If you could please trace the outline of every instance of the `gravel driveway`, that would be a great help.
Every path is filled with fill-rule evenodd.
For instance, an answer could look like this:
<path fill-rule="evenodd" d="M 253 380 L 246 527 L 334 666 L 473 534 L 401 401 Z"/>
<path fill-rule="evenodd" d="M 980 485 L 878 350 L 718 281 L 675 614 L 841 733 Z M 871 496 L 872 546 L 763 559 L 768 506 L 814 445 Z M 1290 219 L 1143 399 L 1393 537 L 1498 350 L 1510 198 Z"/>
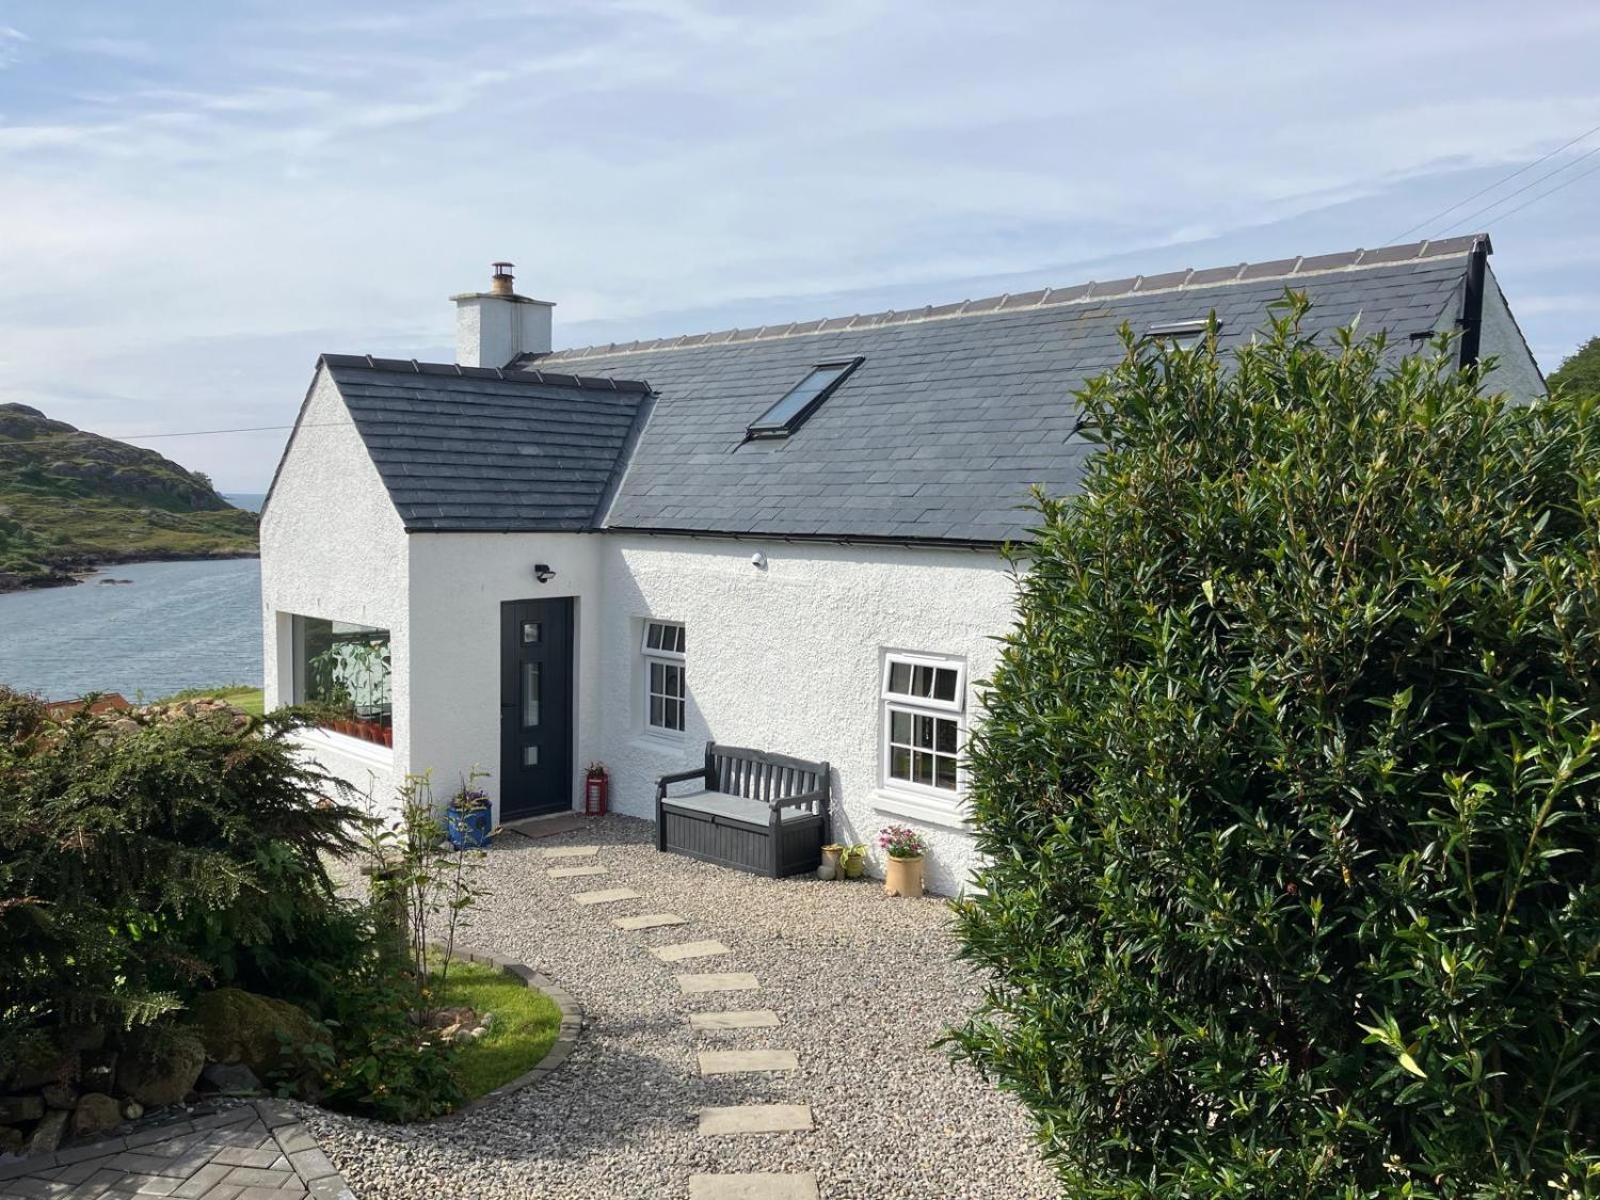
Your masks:
<path fill-rule="evenodd" d="M 458 1118 L 407 1130 L 307 1109 L 307 1124 L 362 1200 L 538 1197 L 673 1200 L 687 1196 L 689 1175 L 703 1172 L 815 1172 L 823 1200 L 959 1197 L 965 1200 L 1021 1200 L 1058 1194 L 1033 1151 L 1030 1129 L 1017 1106 L 929 1043 L 971 1008 L 979 991 L 966 969 L 955 963 L 943 902 L 889 899 L 871 880 L 838 885 L 807 878 L 772 881 L 656 852 L 649 823 L 609 816 L 568 834 L 536 839 L 504 834 L 490 853 L 483 877 L 489 891 L 463 941 L 517 958 L 559 980 L 581 1002 L 590 1023 L 567 1064 L 539 1086 Z M 812 1105 L 814 1132 L 703 1137 L 695 1115 L 703 1107 L 759 1103 Z M 800 1069 L 792 1074 L 698 1076 L 696 1054 L 703 1049 L 797 1050 Z M 780 1027 L 692 1033 L 688 1013 L 760 1008 L 777 1011 Z M 684 996 L 673 979 L 681 972 L 754 972 L 760 991 Z M 649 955 L 648 947 L 701 939 L 719 939 L 732 953 L 672 965 Z M 685 916 L 686 925 L 632 933 L 612 927 L 613 918 L 664 910 Z M 632 887 L 643 899 L 584 907 L 567 897 L 585 890 Z M 602 864 L 604 876 L 549 879 L 547 867 Z M 546 860 L 543 850 L 598 844 L 597 858 Z"/>

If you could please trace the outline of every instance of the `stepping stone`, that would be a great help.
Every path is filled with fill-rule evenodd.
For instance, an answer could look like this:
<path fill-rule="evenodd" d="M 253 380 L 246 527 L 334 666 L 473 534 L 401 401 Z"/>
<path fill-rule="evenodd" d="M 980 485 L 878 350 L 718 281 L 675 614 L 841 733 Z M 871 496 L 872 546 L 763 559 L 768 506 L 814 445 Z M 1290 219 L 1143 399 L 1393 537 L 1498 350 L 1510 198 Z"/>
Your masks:
<path fill-rule="evenodd" d="M 571 898 L 581 905 L 593 905 L 641 898 L 639 893 L 627 888 L 610 889 L 577 893 Z"/>
<path fill-rule="evenodd" d="M 778 1015 L 773 1010 L 741 1010 L 690 1014 L 689 1021 L 693 1030 L 727 1030 L 778 1026 L 780 1022 Z"/>
<path fill-rule="evenodd" d="M 820 1200 L 817 1182 L 814 1173 L 794 1174 L 754 1173 L 721 1175 L 695 1174 L 690 1176 L 689 1200 Z"/>
<path fill-rule="evenodd" d="M 556 859 L 593 856 L 598 853 L 599 846 L 589 845 L 591 846 L 579 846 L 554 849 L 548 849 L 541 851 L 542 857 L 546 859 Z"/>
<path fill-rule="evenodd" d="M 754 975 L 750 973 L 713 973 L 709 974 L 699 974 L 677 975 L 676 979 L 682 992 L 689 994 L 759 989 L 759 985 Z"/>
<path fill-rule="evenodd" d="M 808 1131 L 814 1128 L 810 1105 L 766 1104 L 750 1104 L 737 1106 L 700 1109 L 698 1133 L 702 1136 L 719 1136 L 799 1131 Z"/>
<path fill-rule="evenodd" d="M 724 1051 L 702 1051 L 697 1055 L 701 1076 L 746 1073 L 775 1072 L 792 1072 L 798 1070 L 798 1059 L 795 1052 L 786 1050 L 728 1050 Z"/>
<path fill-rule="evenodd" d="M 689 942 L 673 944 L 652 948 L 650 953 L 659 960 L 666 962 L 673 962 L 730 953 L 729 948 L 717 941 L 711 940 Z"/>
<path fill-rule="evenodd" d="M 687 924 L 686 919 L 672 913 L 653 913 L 614 919 L 612 925 L 625 930 L 643 930 L 661 927 Z"/>
<path fill-rule="evenodd" d="M 556 868 L 547 869 L 545 873 L 550 879 L 558 879 L 608 874 L 607 869 L 598 865 L 589 866 Z"/>

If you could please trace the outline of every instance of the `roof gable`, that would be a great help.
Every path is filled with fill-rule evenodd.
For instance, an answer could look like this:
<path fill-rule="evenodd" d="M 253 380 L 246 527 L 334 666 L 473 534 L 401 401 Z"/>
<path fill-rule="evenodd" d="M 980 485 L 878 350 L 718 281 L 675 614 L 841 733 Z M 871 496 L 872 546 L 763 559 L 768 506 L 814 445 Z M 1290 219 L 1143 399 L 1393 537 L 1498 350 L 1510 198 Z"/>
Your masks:
<path fill-rule="evenodd" d="M 648 398 L 648 386 L 637 382 L 532 372 L 518 372 L 325 354 L 320 361 L 334 382 L 407 531 L 575 531 L 595 528 Z"/>

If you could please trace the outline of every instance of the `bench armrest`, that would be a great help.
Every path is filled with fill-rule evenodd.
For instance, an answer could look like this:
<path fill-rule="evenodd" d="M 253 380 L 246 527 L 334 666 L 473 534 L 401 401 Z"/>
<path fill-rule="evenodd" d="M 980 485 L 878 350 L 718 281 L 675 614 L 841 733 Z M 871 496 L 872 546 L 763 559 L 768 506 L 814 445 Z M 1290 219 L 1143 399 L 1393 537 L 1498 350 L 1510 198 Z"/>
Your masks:
<path fill-rule="evenodd" d="M 702 767 L 697 769 L 665 775 L 658 778 L 657 783 L 657 798 L 662 799 L 666 797 L 668 785 L 675 783 L 684 782 L 694 779 L 698 779 L 704 782 L 708 774 L 706 768 Z"/>
<path fill-rule="evenodd" d="M 820 802 L 823 811 L 827 812 L 830 789 L 826 786 L 812 791 L 791 796 L 773 799 L 768 801 L 769 808 L 776 810 L 788 807 Z"/>

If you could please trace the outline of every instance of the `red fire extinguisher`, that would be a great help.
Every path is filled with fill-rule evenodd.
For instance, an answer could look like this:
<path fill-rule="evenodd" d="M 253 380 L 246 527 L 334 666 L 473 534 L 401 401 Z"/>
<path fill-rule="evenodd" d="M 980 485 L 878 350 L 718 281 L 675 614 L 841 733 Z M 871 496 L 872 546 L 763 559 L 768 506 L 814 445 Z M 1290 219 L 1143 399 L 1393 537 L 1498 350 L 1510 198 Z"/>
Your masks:
<path fill-rule="evenodd" d="M 584 813 L 588 816 L 605 816 L 608 810 L 609 776 L 603 763 L 595 762 L 588 767 L 586 775 L 584 795 Z"/>

